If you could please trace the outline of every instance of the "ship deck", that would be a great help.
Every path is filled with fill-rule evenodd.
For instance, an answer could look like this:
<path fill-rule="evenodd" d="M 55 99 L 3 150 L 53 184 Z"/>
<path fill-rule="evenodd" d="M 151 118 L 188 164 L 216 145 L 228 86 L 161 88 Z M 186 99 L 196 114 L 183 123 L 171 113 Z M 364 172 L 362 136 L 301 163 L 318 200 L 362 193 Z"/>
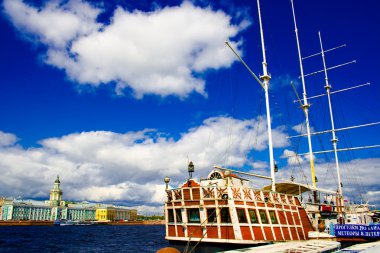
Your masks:
<path fill-rule="evenodd" d="M 341 245 L 339 242 L 332 241 L 316 240 L 312 240 L 308 241 L 300 241 L 288 242 L 278 243 L 267 245 L 255 247 L 245 248 L 234 250 L 222 251 L 218 253 L 249 253 L 253 252 L 258 253 L 265 253 L 292 252 L 303 253 L 305 252 L 310 253 L 333 252 L 339 249 Z"/>

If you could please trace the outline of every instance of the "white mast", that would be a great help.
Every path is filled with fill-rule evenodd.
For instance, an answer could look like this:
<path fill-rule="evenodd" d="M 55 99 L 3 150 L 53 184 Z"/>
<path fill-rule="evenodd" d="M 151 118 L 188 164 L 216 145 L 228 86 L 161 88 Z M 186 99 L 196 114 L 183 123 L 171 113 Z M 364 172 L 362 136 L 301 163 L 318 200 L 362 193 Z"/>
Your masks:
<path fill-rule="evenodd" d="M 266 106 L 267 121 L 268 131 L 268 139 L 270 166 L 271 176 L 270 178 L 272 182 L 271 186 L 271 190 L 274 191 L 276 190 L 275 183 L 275 167 L 273 151 L 272 131 L 271 126 L 271 120 L 269 102 L 269 92 L 268 94 L 270 75 L 268 74 L 267 67 L 264 39 L 262 24 L 261 17 L 260 5 L 259 0 L 257 0 L 259 19 L 260 27 L 261 41 L 262 45 L 263 61 L 262 63 L 263 67 L 263 75 L 258 78 L 257 76 L 249 67 L 239 55 L 232 47 L 227 40 L 225 43 L 237 57 L 242 64 L 244 65 L 254 78 L 261 86 L 265 90 Z"/>
<path fill-rule="evenodd" d="M 338 155 L 337 148 L 337 144 L 338 140 L 335 133 L 335 127 L 333 114 L 332 110 L 331 97 L 330 95 L 331 85 L 329 84 L 327 71 L 324 52 L 322 41 L 321 34 L 322 33 L 318 32 L 321 49 L 321 52 L 324 70 L 325 78 L 325 85 L 324 87 L 326 90 L 328 100 L 330 115 L 332 131 L 332 138 L 331 143 L 332 141 L 335 156 L 335 160 L 337 173 L 338 181 L 338 187 L 339 199 L 340 201 L 339 206 L 342 206 L 342 197 L 343 199 L 342 185 L 340 173 Z"/>
<path fill-rule="evenodd" d="M 270 111 L 269 100 L 269 92 L 268 94 L 270 76 L 268 73 L 267 69 L 266 54 L 265 50 L 264 37 L 262 25 L 261 14 L 260 6 L 260 2 L 261 1 L 257 0 L 258 12 L 260 28 L 261 40 L 262 48 L 263 60 L 262 64 L 263 68 L 263 75 L 261 76 L 260 77 L 263 82 L 264 85 L 266 104 L 267 124 L 268 128 L 268 132 L 269 152 L 270 166 L 272 182 L 272 191 L 276 191 L 275 184 L 275 168 L 273 150 L 272 136 L 271 121 Z"/>
<path fill-rule="evenodd" d="M 312 148 L 311 136 L 309 119 L 308 114 L 310 105 L 308 104 L 306 90 L 305 79 L 303 69 L 302 59 L 298 34 L 298 29 L 297 27 L 295 14 L 293 0 L 291 0 L 294 24 L 296 37 L 298 53 L 299 61 L 301 76 L 303 91 L 303 103 L 302 108 L 305 114 L 305 119 L 307 134 L 309 150 L 309 157 L 311 173 L 313 187 L 315 188 L 317 187 L 316 183 L 316 179 L 314 165 L 314 158 Z"/>

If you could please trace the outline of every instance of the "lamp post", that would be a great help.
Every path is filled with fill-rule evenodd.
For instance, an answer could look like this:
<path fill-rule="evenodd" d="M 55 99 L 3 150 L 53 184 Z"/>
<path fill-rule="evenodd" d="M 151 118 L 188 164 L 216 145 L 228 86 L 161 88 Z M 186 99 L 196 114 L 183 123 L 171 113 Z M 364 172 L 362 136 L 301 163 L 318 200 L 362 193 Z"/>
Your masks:
<path fill-rule="evenodd" d="M 189 180 L 190 179 L 192 178 L 192 174 L 194 171 L 195 166 L 194 165 L 192 161 L 190 161 L 188 165 Z"/>
<path fill-rule="evenodd" d="M 166 190 L 168 190 L 168 185 L 170 181 L 170 179 L 167 175 L 164 179 L 164 181 L 166 185 Z"/>
<path fill-rule="evenodd" d="M 188 170 L 189 176 L 188 183 L 188 187 L 191 187 L 191 183 L 190 179 L 192 178 L 192 174 L 194 171 L 195 166 L 194 165 L 192 161 L 190 161 L 188 165 Z"/>

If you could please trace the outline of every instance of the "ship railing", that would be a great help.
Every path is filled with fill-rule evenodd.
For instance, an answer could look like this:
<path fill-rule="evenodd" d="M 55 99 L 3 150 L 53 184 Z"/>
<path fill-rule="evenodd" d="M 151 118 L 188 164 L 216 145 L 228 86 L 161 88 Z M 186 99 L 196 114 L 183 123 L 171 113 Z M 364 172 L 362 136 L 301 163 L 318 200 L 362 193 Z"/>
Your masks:
<path fill-rule="evenodd" d="M 276 204 L 280 204 L 301 205 L 297 195 L 286 194 L 274 192 L 267 190 L 256 189 L 247 187 L 222 186 L 214 185 L 208 185 L 206 186 L 183 187 L 171 189 L 166 190 L 167 196 L 166 202 L 197 201 L 204 200 L 204 201 L 211 200 L 226 200 L 230 199 L 252 201 L 269 203 Z"/>
<path fill-rule="evenodd" d="M 334 204 L 324 203 L 305 202 L 302 202 L 302 206 L 308 211 L 313 212 L 326 212 L 336 213 L 339 211 L 337 210 L 342 210 L 343 206 L 338 206 Z"/>

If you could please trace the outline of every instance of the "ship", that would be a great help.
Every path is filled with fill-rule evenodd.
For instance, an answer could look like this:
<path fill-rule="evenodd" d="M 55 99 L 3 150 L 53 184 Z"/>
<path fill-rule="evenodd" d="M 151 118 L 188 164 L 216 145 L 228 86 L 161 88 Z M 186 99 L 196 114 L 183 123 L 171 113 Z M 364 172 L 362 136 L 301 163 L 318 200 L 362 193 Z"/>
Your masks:
<path fill-rule="evenodd" d="M 336 225 L 344 225 L 347 221 L 346 211 L 350 210 L 355 213 L 354 209 L 345 208 L 343 199 L 342 184 L 339 180 L 338 190 L 321 189 L 317 187 L 317 181 L 314 171 L 313 151 L 310 143 L 309 149 L 312 184 L 304 184 L 296 182 L 292 179 L 288 180 L 276 180 L 275 173 L 278 169 L 273 156 L 272 134 L 269 97 L 268 90 L 271 77 L 268 71 L 260 6 L 261 1 L 257 0 L 259 22 L 261 39 L 263 75 L 257 76 L 249 67 L 227 41 L 226 44 L 264 90 L 265 94 L 266 113 L 268 133 L 268 141 L 270 176 L 256 174 L 217 166 L 213 167 L 206 178 L 197 180 L 192 177 L 195 170 L 193 162 L 188 163 L 189 178 L 177 188 L 169 188 L 170 177 L 163 180 L 166 184 L 165 219 L 166 239 L 174 247 L 179 249 L 183 252 L 216 252 L 222 250 L 250 247 L 257 245 L 294 241 L 302 241 L 315 238 L 333 240 L 337 238 L 334 233 Z M 271 181 L 268 185 L 262 188 L 251 187 L 249 177 L 254 177 Z M 307 116 L 309 107 L 306 96 L 303 102 L 297 96 L 305 113 L 309 140 L 311 135 Z M 291 0 L 300 62 L 302 80 L 304 79 L 293 2 Z M 335 154 L 337 152 L 336 141 L 333 141 Z M 326 84 L 328 97 L 331 87 Z M 307 199 L 303 198 L 304 194 L 311 196 Z M 334 128 L 331 133 L 336 134 Z M 337 140 L 334 134 L 333 140 Z"/>
<path fill-rule="evenodd" d="M 166 239 L 174 246 L 185 248 L 201 243 L 209 246 L 207 247 L 219 246 L 224 249 L 237 248 L 278 241 L 307 240 L 309 231 L 315 230 L 305 210 L 296 194 L 299 189 L 295 184 L 283 185 L 284 193 L 276 191 L 257 189 L 250 187 L 248 180 L 235 174 L 230 170 L 221 167 L 215 166 L 206 179 L 198 181 L 191 178 L 178 188 L 174 189 L 167 189 L 167 199 L 165 203 L 166 223 Z M 190 173 L 195 169 L 191 161 L 188 167 Z M 308 188 L 302 187 L 301 192 Z M 167 177 L 165 182 L 169 183 Z"/>
<path fill-rule="evenodd" d="M 291 0 L 293 18 L 300 71 L 300 77 L 302 85 L 302 100 L 299 96 L 293 83 L 291 84 L 296 95 L 298 101 L 305 117 L 306 134 L 295 135 L 287 138 L 302 137 L 307 137 L 309 152 L 302 154 L 307 156 L 310 163 L 312 190 L 313 195 L 304 205 L 309 216 L 313 223 L 314 227 L 318 227 L 318 232 L 308 237 L 315 238 L 325 237 L 325 235 L 318 233 L 325 229 L 332 235 L 337 237 L 338 241 L 366 241 L 380 238 L 380 234 L 373 236 L 365 236 L 357 230 L 367 231 L 380 230 L 380 227 L 367 227 L 372 224 L 375 219 L 374 214 L 370 209 L 368 202 L 359 204 L 351 203 L 344 199 L 339 157 L 339 152 L 372 148 L 379 148 L 380 145 L 376 145 L 356 147 L 338 148 L 338 141 L 337 132 L 378 125 L 380 122 L 375 122 L 353 126 L 337 128 L 335 124 L 336 120 L 333 111 L 332 94 L 348 91 L 370 85 L 370 82 L 363 84 L 332 91 L 332 86 L 329 77 L 329 71 L 357 62 L 354 60 L 333 66 L 327 68 L 326 59 L 326 52 L 330 52 L 339 49 L 344 48 L 346 44 L 327 49 L 324 48 L 321 32 L 317 32 L 321 51 L 302 58 L 294 5 L 293 0 Z M 314 154 L 333 153 L 333 158 L 335 166 L 337 178 L 337 187 L 335 196 L 327 191 L 317 191 L 317 179 L 314 168 Z M 330 129 L 321 131 L 311 132 L 309 117 L 310 99 L 318 99 L 326 96 L 328 105 Z M 306 84 L 306 77 L 324 73 L 324 87 L 325 93 L 307 97 Z M 322 135 L 325 134 L 331 134 L 331 138 L 332 150 L 313 151 L 311 137 L 317 135 Z M 322 69 L 306 74 L 304 72 L 303 61 L 314 57 L 321 57 Z M 356 234 L 356 236 L 344 236 L 344 240 L 340 239 L 340 234 Z M 350 225 L 341 226 L 348 223 Z"/>

